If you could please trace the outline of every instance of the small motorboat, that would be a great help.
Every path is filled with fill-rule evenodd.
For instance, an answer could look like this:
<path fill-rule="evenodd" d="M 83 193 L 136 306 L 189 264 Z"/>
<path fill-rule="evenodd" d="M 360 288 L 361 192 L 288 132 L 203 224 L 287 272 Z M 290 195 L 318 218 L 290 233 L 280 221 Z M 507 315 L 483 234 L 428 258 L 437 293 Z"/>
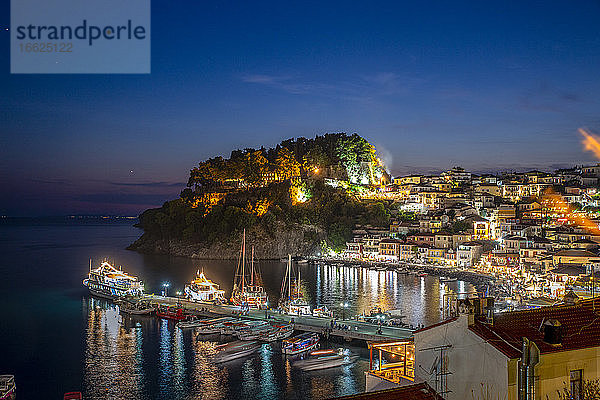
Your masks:
<path fill-rule="evenodd" d="M 213 361 L 217 363 L 221 363 L 233 360 L 251 355 L 259 349 L 261 345 L 255 341 L 237 341 L 217 346 L 217 353 L 214 358 Z"/>
<path fill-rule="evenodd" d="M 319 343 L 319 335 L 315 333 L 304 333 L 282 341 L 282 353 L 286 355 L 294 355 L 298 354 L 315 349 Z"/>
<path fill-rule="evenodd" d="M 170 306 L 168 307 L 159 307 L 156 311 L 156 316 L 160 318 L 165 319 L 177 321 L 182 321 L 186 319 L 186 315 L 184 313 L 182 307 Z"/>
<path fill-rule="evenodd" d="M 332 350 L 319 350 L 313 351 L 304 359 L 293 362 L 291 366 L 306 371 L 320 370 L 322 369 L 333 368 L 354 363 L 359 357 L 355 355 L 352 355 L 349 351 L 341 349 L 336 350 L 330 349 Z"/>
<path fill-rule="evenodd" d="M 235 319 L 231 317 L 220 317 L 222 318 L 208 319 L 195 319 L 187 321 L 181 321 L 176 324 L 176 327 L 180 329 L 186 329 L 202 327 L 208 327 L 212 325 L 224 322 L 235 321 Z"/>
<path fill-rule="evenodd" d="M 291 336 L 294 330 L 292 324 L 288 324 L 284 325 L 277 325 L 273 326 L 271 330 L 263 333 L 257 338 L 260 340 L 266 342 L 272 342 L 280 340 L 285 339 Z"/>
<path fill-rule="evenodd" d="M 457 278 L 445 277 L 440 277 L 439 282 L 440 280 L 440 283 L 454 282 L 457 281 Z"/>
<path fill-rule="evenodd" d="M 80 392 L 68 392 L 64 394 L 63 400 L 82 400 L 83 398 L 82 393 Z"/>
<path fill-rule="evenodd" d="M 221 318 L 217 318 L 205 321 L 205 323 L 197 327 L 196 332 L 201 335 L 204 334 L 212 334 L 221 333 L 224 327 L 228 324 L 236 323 L 237 319 L 230 317 L 223 317 Z"/>
<path fill-rule="evenodd" d="M 0 400 L 14 400 L 16 397 L 16 386 L 13 375 L 0 375 Z"/>
<path fill-rule="evenodd" d="M 244 327 L 240 327 L 236 329 L 235 334 L 238 338 L 238 339 L 246 341 L 259 339 L 262 335 L 272 331 L 274 327 L 265 321 L 255 321 L 258 323 Z"/>
<path fill-rule="evenodd" d="M 181 329 L 189 329 L 198 327 L 202 326 L 206 324 L 206 320 L 202 319 L 191 319 L 193 320 L 181 321 L 177 322 L 176 327 L 176 328 Z"/>

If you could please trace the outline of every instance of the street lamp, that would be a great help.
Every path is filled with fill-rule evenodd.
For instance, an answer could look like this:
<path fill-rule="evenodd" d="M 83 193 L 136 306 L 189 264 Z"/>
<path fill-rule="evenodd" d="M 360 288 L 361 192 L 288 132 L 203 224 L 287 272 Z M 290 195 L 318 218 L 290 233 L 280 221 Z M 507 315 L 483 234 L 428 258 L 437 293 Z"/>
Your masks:
<path fill-rule="evenodd" d="M 267 301 L 265 304 L 265 319 L 269 320 L 268 319 L 268 308 L 269 304 Z"/>
<path fill-rule="evenodd" d="M 166 297 L 168 296 L 168 289 L 170 285 L 169 282 L 165 282 L 164 284 L 163 282 L 163 296 Z"/>
<path fill-rule="evenodd" d="M 347 302 L 344 302 L 340 303 L 340 305 L 342 308 L 343 313 L 342 318 L 342 320 L 345 320 L 345 310 L 348 306 L 348 303 Z"/>

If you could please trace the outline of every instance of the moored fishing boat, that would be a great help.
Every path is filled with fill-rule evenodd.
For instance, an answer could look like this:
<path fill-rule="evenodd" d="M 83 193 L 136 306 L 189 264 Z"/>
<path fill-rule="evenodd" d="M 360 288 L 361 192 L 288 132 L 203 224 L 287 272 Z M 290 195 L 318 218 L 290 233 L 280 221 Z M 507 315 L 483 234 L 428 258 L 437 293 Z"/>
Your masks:
<path fill-rule="evenodd" d="M 13 375 L 0 375 L 0 400 L 14 400 L 16 397 L 16 386 Z"/>
<path fill-rule="evenodd" d="M 282 353 L 286 355 L 294 355 L 302 353 L 307 351 L 312 350 L 318 346 L 319 342 L 319 335 L 315 333 L 304 333 L 299 335 L 283 340 L 282 345 Z"/>
<path fill-rule="evenodd" d="M 357 360 L 358 356 L 353 355 L 346 350 L 339 349 L 337 350 L 321 350 L 313 351 L 304 359 L 293 362 L 292 366 L 306 371 L 310 371 L 338 367 L 345 365 L 351 364 Z"/>
<path fill-rule="evenodd" d="M 143 301 L 131 301 L 124 299 L 120 299 L 116 302 L 119 307 L 119 311 L 126 314 L 137 315 L 150 315 L 155 312 L 155 308 L 148 303 Z"/>
<path fill-rule="evenodd" d="M 267 331 L 260 335 L 259 340 L 266 342 L 272 342 L 280 340 L 285 339 L 291 336 L 294 330 L 292 324 L 286 324 L 284 325 L 274 325 L 271 330 Z"/>
<path fill-rule="evenodd" d="M 248 356 L 252 354 L 257 351 L 260 347 L 259 343 L 255 341 L 237 341 L 217 346 L 217 353 L 213 359 L 213 361 L 217 363 L 221 363 L 234 360 L 240 358 Z"/>
<path fill-rule="evenodd" d="M 165 319 L 177 321 L 183 321 L 188 317 L 184 313 L 181 307 L 174 306 L 162 307 L 163 306 L 156 308 L 156 316 L 160 318 Z"/>
<path fill-rule="evenodd" d="M 268 323 L 264 321 L 259 321 L 261 322 L 250 326 L 244 327 L 240 327 L 236 330 L 235 334 L 239 340 L 249 341 L 247 340 L 256 340 L 260 338 L 264 334 L 273 330 L 273 327 Z"/>
<path fill-rule="evenodd" d="M 185 320 L 177 322 L 176 327 L 176 328 L 181 329 L 189 329 L 198 327 L 203 326 L 207 323 L 205 319 L 193 319 L 191 320 Z"/>
<path fill-rule="evenodd" d="M 195 319 L 188 321 L 181 321 L 177 323 L 176 327 L 180 329 L 201 328 L 209 328 L 220 323 L 235 320 L 235 318 L 227 317 L 220 317 L 222 318 L 204 319 Z M 212 333 L 216 333 L 220 332 L 220 328 L 215 332 Z"/>
<path fill-rule="evenodd" d="M 224 290 L 219 289 L 219 285 L 211 281 L 205 277 L 204 272 L 197 271 L 197 275 L 195 279 L 192 280 L 190 284 L 185 286 L 184 292 L 187 298 L 193 301 L 217 303 L 221 303 L 224 302 Z"/>
<path fill-rule="evenodd" d="M 244 229 L 241 249 L 234 279 L 232 294 L 230 300 L 235 305 L 262 309 L 267 307 L 268 298 L 263 286 L 262 279 L 258 270 L 254 264 L 254 247 L 252 247 L 252 253 L 249 271 L 247 271 L 246 260 L 246 250 L 245 229 Z"/>
<path fill-rule="evenodd" d="M 197 333 L 201 335 L 215 334 L 220 333 L 226 325 L 226 324 L 235 323 L 236 319 L 229 317 L 225 317 L 221 318 L 217 318 L 212 320 L 208 320 L 205 324 L 199 326 L 196 330 Z"/>
<path fill-rule="evenodd" d="M 143 295 L 144 288 L 144 284 L 135 277 L 127 274 L 120 269 L 115 269 L 108 261 L 104 260 L 98 268 L 92 269 L 90 259 L 90 268 L 88 278 L 83 280 L 83 285 L 87 287 L 92 295 L 100 297 L 112 299 L 117 297 L 130 296 L 138 297 Z"/>

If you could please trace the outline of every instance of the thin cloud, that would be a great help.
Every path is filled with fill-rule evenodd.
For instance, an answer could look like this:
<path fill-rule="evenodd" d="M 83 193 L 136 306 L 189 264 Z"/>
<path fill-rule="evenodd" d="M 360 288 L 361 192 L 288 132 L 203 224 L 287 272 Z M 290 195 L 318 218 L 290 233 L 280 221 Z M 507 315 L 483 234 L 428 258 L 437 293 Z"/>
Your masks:
<path fill-rule="evenodd" d="M 247 83 L 263 85 L 295 95 L 313 95 L 359 101 L 371 100 L 377 97 L 393 95 L 406 95 L 423 82 L 423 79 L 405 77 L 392 72 L 383 72 L 375 74 L 359 76 L 355 80 L 330 83 L 307 81 L 287 75 L 250 74 L 242 76 L 241 80 Z"/>

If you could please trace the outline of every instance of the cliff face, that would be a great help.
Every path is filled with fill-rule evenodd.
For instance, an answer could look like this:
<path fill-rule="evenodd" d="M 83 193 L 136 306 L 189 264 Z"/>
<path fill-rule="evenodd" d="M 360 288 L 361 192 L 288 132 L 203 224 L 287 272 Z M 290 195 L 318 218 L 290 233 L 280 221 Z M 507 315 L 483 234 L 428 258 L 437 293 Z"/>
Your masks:
<path fill-rule="evenodd" d="M 320 251 L 320 242 L 326 238 L 325 232 L 321 229 L 312 225 L 301 225 L 287 226 L 279 223 L 273 232 L 267 232 L 259 227 L 254 227 L 246 232 L 247 255 L 254 245 L 254 256 L 258 259 L 279 259 L 291 255 L 304 257 L 315 254 Z M 235 259 L 239 257 L 242 239 L 242 233 L 235 234 L 224 240 L 208 245 L 202 243 L 190 242 L 179 239 L 171 239 L 167 240 L 154 237 L 145 232 L 138 240 L 127 248 L 143 253 L 167 254 L 192 258 L 205 259 Z"/>

